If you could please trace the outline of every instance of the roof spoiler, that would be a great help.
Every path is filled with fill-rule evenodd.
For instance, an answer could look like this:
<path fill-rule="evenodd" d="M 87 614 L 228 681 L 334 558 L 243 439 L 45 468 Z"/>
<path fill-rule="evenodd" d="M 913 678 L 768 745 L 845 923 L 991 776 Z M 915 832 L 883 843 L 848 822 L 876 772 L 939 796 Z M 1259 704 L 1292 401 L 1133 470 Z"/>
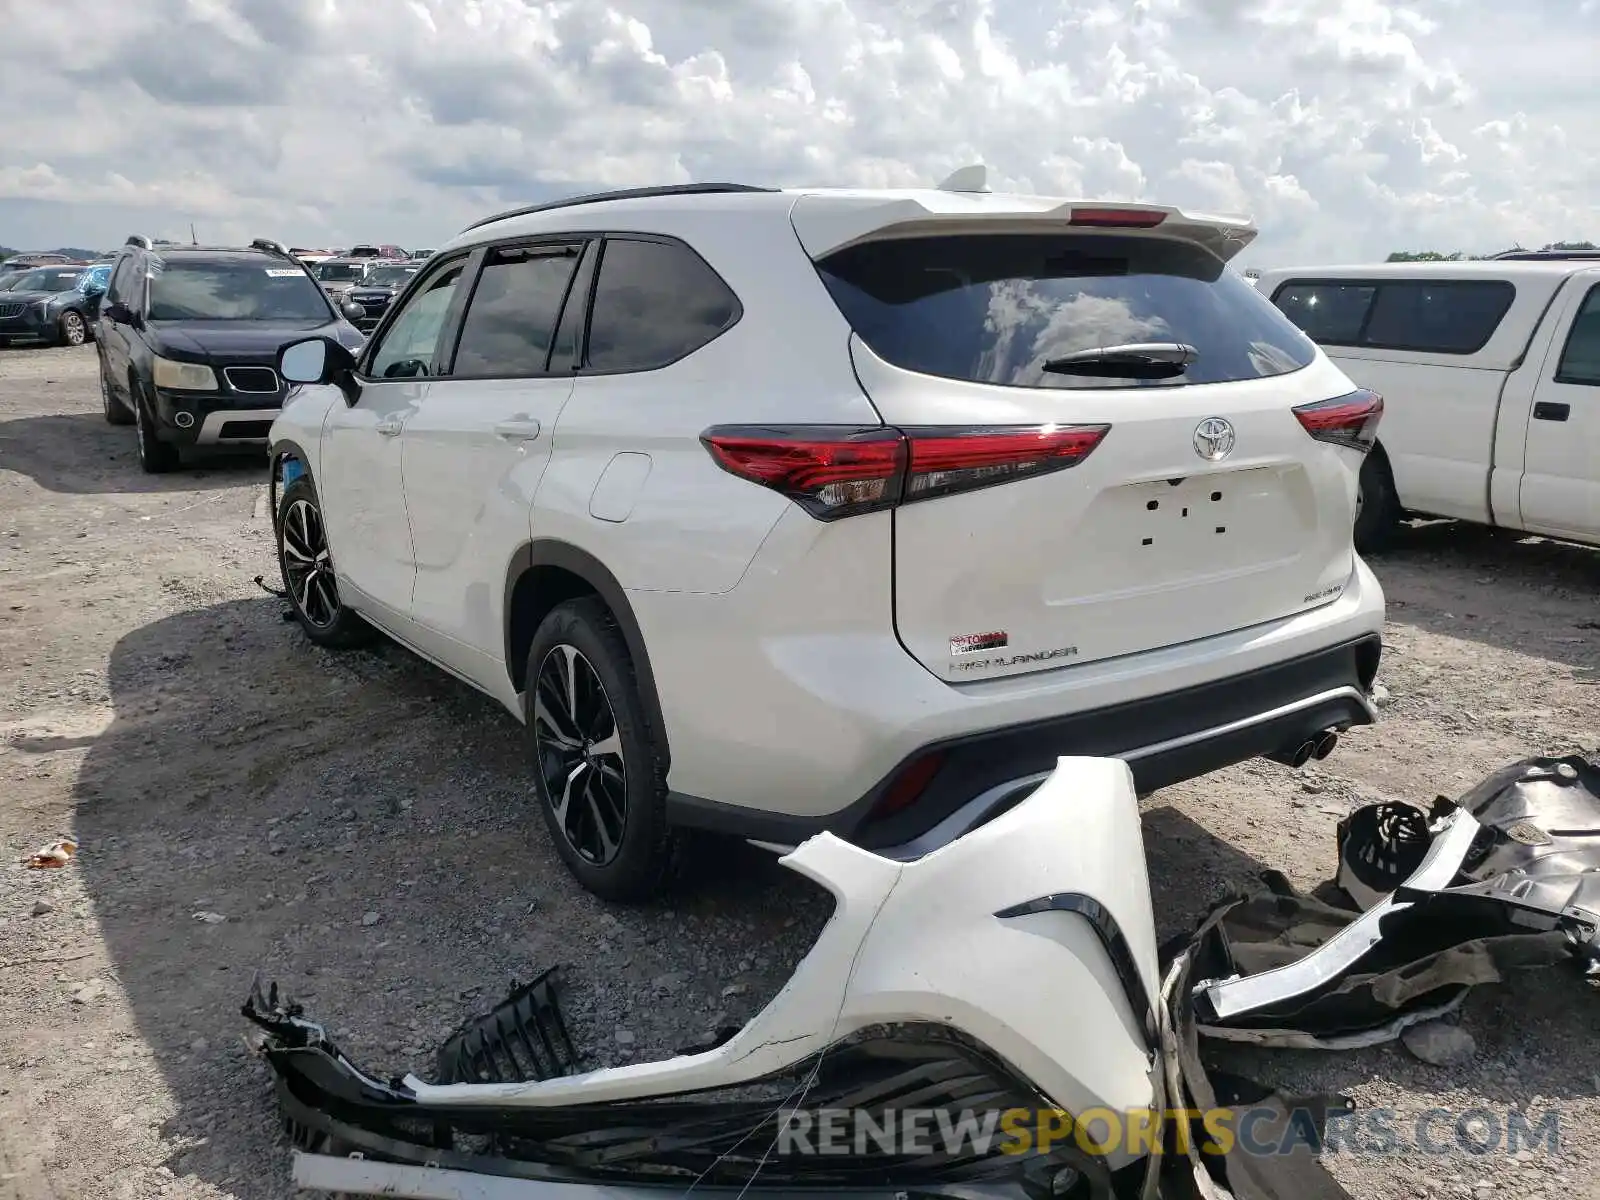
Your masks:
<path fill-rule="evenodd" d="M 950 234 L 1091 230 L 1155 235 L 1196 244 L 1227 263 L 1255 239 L 1259 232 L 1249 217 L 1189 212 L 1173 207 L 1143 203 L 1082 201 L 1051 197 L 987 193 L 983 167 L 968 167 L 954 173 L 936 189 L 892 192 L 814 192 L 799 196 L 790 217 L 806 253 L 816 261 L 854 245 L 885 239 Z"/>

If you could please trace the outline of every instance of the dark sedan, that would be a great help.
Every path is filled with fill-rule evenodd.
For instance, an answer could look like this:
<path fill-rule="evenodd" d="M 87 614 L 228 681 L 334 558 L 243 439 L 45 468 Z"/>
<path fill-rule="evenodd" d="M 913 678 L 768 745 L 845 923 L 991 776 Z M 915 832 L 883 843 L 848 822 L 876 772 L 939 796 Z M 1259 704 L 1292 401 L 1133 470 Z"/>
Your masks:
<path fill-rule="evenodd" d="M 0 344 L 25 343 L 78 346 L 90 339 L 110 272 L 109 264 L 91 266 L 43 267 L 15 274 L 0 281 Z"/>

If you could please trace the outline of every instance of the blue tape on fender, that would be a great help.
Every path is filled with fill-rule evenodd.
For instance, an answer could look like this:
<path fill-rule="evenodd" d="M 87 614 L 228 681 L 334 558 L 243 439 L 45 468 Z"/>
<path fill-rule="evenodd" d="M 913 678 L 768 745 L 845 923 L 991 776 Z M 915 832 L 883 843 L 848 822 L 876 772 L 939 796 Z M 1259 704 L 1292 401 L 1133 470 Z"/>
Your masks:
<path fill-rule="evenodd" d="M 283 461 L 282 469 L 282 482 L 286 487 L 304 474 L 304 465 L 297 459 L 290 458 Z"/>

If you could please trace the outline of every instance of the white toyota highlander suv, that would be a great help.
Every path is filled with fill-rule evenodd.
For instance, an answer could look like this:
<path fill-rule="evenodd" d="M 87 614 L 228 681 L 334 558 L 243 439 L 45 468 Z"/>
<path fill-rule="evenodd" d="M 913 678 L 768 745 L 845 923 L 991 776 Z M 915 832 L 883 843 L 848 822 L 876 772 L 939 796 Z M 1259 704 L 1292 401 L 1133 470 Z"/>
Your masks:
<path fill-rule="evenodd" d="M 666 881 L 684 830 L 699 827 L 785 847 L 825 829 L 890 854 L 968 826 L 1065 753 L 1124 757 L 1143 792 L 1261 754 L 1291 763 L 1331 750 L 1338 731 L 1373 720 L 1368 697 L 1380 657 L 1383 593 L 1351 545 L 1356 476 L 1383 409 L 1380 397 L 1360 389 L 1226 262 L 1255 235 L 1247 222 L 1159 207 L 956 190 L 954 183 L 923 191 L 777 190 L 713 183 L 609 193 L 519 209 L 473 225 L 428 259 L 358 355 L 325 338 L 286 347 L 279 368 L 296 387 L 271 431 L 277 549 L 297 619 L 315 642 L 346 645 L 374 627 L 501 702 L 529 727 L 537 798 L 559 851 L 584 886 L 609 899 L 640 899 Z"/>

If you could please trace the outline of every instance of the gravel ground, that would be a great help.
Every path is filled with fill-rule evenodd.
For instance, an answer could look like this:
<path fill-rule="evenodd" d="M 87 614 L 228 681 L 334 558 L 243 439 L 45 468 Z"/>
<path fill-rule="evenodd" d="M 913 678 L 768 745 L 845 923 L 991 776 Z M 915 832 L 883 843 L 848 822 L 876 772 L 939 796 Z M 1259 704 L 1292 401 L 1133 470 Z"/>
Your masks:
<path fill-rule="evenodd" d="M 753 850 L 705 856 L 693 887 L 668 908 L 609 911 L 568 880 L 533 810 L 516 725 L 498 708 L 395 647 L 335 656 L 309 646 L 252 577 L 274 574 L 260 460 L 212 464 L 159 479 L 139 472 L 131 432 L 101 420 L 92 349 L 0 352 L 0 834 L 10 866 L 0 880 L 0 1197 L 280 1200 L 292 1193 L 265 1070 L 247 1056 L 237 1009 L 258 966 L 309 1005 L 355 1057 L 383 1073 L 419 1065 L 454 1024 L 540 968 L 565 963 L 577 1038 L 597 1065 L 664 1055 L 720 1024 L 745 1020 L 778 989 L 827 916 L 821 897 Z M 1308 888 L 1332 872 L 1335 821 L 1354 804 L 1388 796 L 1424 803 L 1526 753 L 1592 750 L 1600 738 L 1600 553 L 1437 522 L 1412 529 L 1376 566 L 1390 596 L 1383 723 L 1353 733 L 1324 765 L 1300 773 L 1259 761 L 1160 793 L 1146 801 L 1146 836 L 1163 935 L 1185 930 L 1222 894 L 1272 865 Z M 1345 1091 L 1366 1111 L 1391 1110 L 1403 1141 L 1429 1109 L 1487 1109 L 1503 1131 L 1510 1109 L 1559 1119 L 1558 1153 L 1386 1153 L 1358 1144 L 1329 1157 L 1332 1171 L 1358 1197 L 1600 1197 L 1600 1002 L 1566 974 L 1548 973 L 1477 992 L 1460 1013 L 1476 1051 L 1456 1067 L 1427 1066 L 1397 1046 L 1356 1053 L 1231 1053 L 1230 1064 L 1293 1089 Z M 68 832 L 83 842 L 77 862 L 63 871 L 21 871 L 18 859 Z"/>

